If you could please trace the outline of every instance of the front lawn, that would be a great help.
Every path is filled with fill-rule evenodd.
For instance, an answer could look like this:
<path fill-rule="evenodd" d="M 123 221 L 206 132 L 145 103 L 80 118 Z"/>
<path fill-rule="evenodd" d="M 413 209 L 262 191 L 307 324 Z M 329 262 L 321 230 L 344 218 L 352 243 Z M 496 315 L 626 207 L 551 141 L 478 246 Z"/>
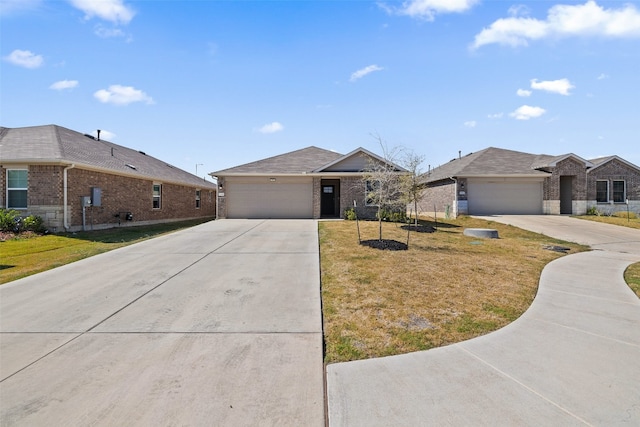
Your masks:
<path fill-rule="evenodd" d="M 621 226 L 633 228 L 640 229 L 640 219 L 637 215 L 632 212 L 631 211 L 628 219 L 625 212 L 618 212 L 615 216 L 599 215 L 586 215 L 576 216 L 576 218 L 598 222 L 611 224 Z"/>
<path fill-rule="evenodd" d="M 630 266 L 626 269 L 624 277 L 630 288 L 634 291 L 636 295 L 640 298 L 640 263 L 635 263 Z"/>
<path fill-rule="evenodd" d="M 431 233 L 411 233 L 408 251 L 381 250 L 359 245 L 355 221 L 323 222 L 319 223 L 323 309 L 327 363 L 392 355 L 447 345 L 491 332 L 504 326 L 519 317 L 530 305 L 535 296 L 541 271 L 546 264 L 565 254 L 548 249 L 559 246 L 570 248 L 569 254 L 587 250 L 584 246 L 559 241 L 510 226 L 467 217 L 438 223 L 438 231 Z M 480 239 L 462 235 L 464 228 L 491 228 L 499 230 L 500 239 Z M 383 238 L 406 242 L 407 232 L 395 224 L 384 223 Z M 377 222 L 359 222 L 363 240 L 377 239 Z M 436 224 L 422 222 L 428 227 Z"/>

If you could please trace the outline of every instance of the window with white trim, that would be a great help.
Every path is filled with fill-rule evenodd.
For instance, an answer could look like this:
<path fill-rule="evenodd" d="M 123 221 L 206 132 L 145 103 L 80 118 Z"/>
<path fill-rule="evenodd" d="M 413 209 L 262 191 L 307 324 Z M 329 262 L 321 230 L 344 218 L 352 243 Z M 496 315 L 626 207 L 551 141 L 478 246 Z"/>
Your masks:
<path fill-rule="evenodd" d="M 614 203 L 625 203 L 626 197 L 626 188 L 624 180 L 612 180 L 612 199 Z"/>
<path fill-rule="evenodd" d="M 153 202 L 152 205 L 153 209 L 161 209 L 162 203 L 161 205 L 162 191 L 162 185 L 160 184 L 153 184 L 153 188 L 152 193 Z"/>
<path fill-rule="evenodd" d="M 7 193 L 6 197 L 8 209 L 27 209 L 28 197 L 27 199 L 28 189 L 28 169 L 8 169 L 6 174 L 7 184 Z"/>
<path fill-rule="evenodd" d="M 201 206 L 201 191 L 202 190 L 199 189 L 195 190 L 195 205 L 196 209 L 199 209 Z"/>
<path fill-rule="evenodd" d="M 609 180 L 597 180 L 596 183 L 596 203 L 609 203 Z"/>

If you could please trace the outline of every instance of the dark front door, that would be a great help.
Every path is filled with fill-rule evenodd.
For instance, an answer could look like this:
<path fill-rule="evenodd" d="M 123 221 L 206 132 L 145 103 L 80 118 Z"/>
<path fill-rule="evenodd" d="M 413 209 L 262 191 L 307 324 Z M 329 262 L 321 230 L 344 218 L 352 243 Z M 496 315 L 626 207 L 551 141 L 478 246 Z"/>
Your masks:
<path fill-rule="evenodd" d="M 336 216 L 336 211 L 335 207 L 336 203 L 336 185 L 324 185 L 323 183 L 321 190 L 321 215 L 327 217 Z"/>
<path fill-rule="evenodd" d="M 573 184 L 573 176 L 560 176 L 560 214 L 572 214 L 573 212 L 572 206 L 573 196 L 572 192 Z"/>

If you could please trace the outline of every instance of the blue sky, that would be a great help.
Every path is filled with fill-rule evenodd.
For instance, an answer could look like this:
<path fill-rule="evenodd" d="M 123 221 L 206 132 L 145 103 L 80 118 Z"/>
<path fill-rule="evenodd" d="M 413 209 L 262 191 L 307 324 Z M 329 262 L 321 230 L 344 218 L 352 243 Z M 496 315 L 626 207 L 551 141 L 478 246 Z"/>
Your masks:
<path fill-rule="evenodd" d="M 572 152 L 585 158 L 616 154 L 640 166 L 640 4 L 636 1 L 529 1 L 479 0 L 335 1 L 93 0 L 0 0 L 0 125 L 10 127 L 56 124 L 88 134 L 100 128 L 104 139 L 142 151 L 187 170 L 199 175 L 313 145 L 345 153 L 361 146 L 380 154 L 376 134 L 390 147 L 401 146 L 425 156 L 424 169 L 445 163 L 453 158 L 491 146 L 527 152 L 558 155 Z"/>

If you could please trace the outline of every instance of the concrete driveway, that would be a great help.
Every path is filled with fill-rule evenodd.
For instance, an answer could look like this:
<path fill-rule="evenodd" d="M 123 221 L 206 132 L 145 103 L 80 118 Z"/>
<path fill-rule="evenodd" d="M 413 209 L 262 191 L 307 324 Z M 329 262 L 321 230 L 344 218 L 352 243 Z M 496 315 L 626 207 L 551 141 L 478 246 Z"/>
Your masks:
<path fill-rule="evenodd" d="M 499 331 L 468 341 L 428 351 L 397 356 L 327 365 L 328 414 L 330 426 L 497 426 L 544 426 L 640 425 L 640 301 L 624 282 L 622 275 L 628 264 L 640 261 L 640 231 L 559 216 L 515 216 L 485 218 L 559 238 L 592 245 L 597 250 L 563 257 L 548 264 L 541 275 L 538 293 L 530 309 L 516 321 Z"/>
<path fill-rule="evenodd" d="M 324 426 L 323 354 L 317 231 L 316 221 L 272 221 L 228 220 L 213 222 L 117 250 L 0 286 L 0 425 L 54 425 L 169 425 L 238 426 L 273 425 Z"/>

